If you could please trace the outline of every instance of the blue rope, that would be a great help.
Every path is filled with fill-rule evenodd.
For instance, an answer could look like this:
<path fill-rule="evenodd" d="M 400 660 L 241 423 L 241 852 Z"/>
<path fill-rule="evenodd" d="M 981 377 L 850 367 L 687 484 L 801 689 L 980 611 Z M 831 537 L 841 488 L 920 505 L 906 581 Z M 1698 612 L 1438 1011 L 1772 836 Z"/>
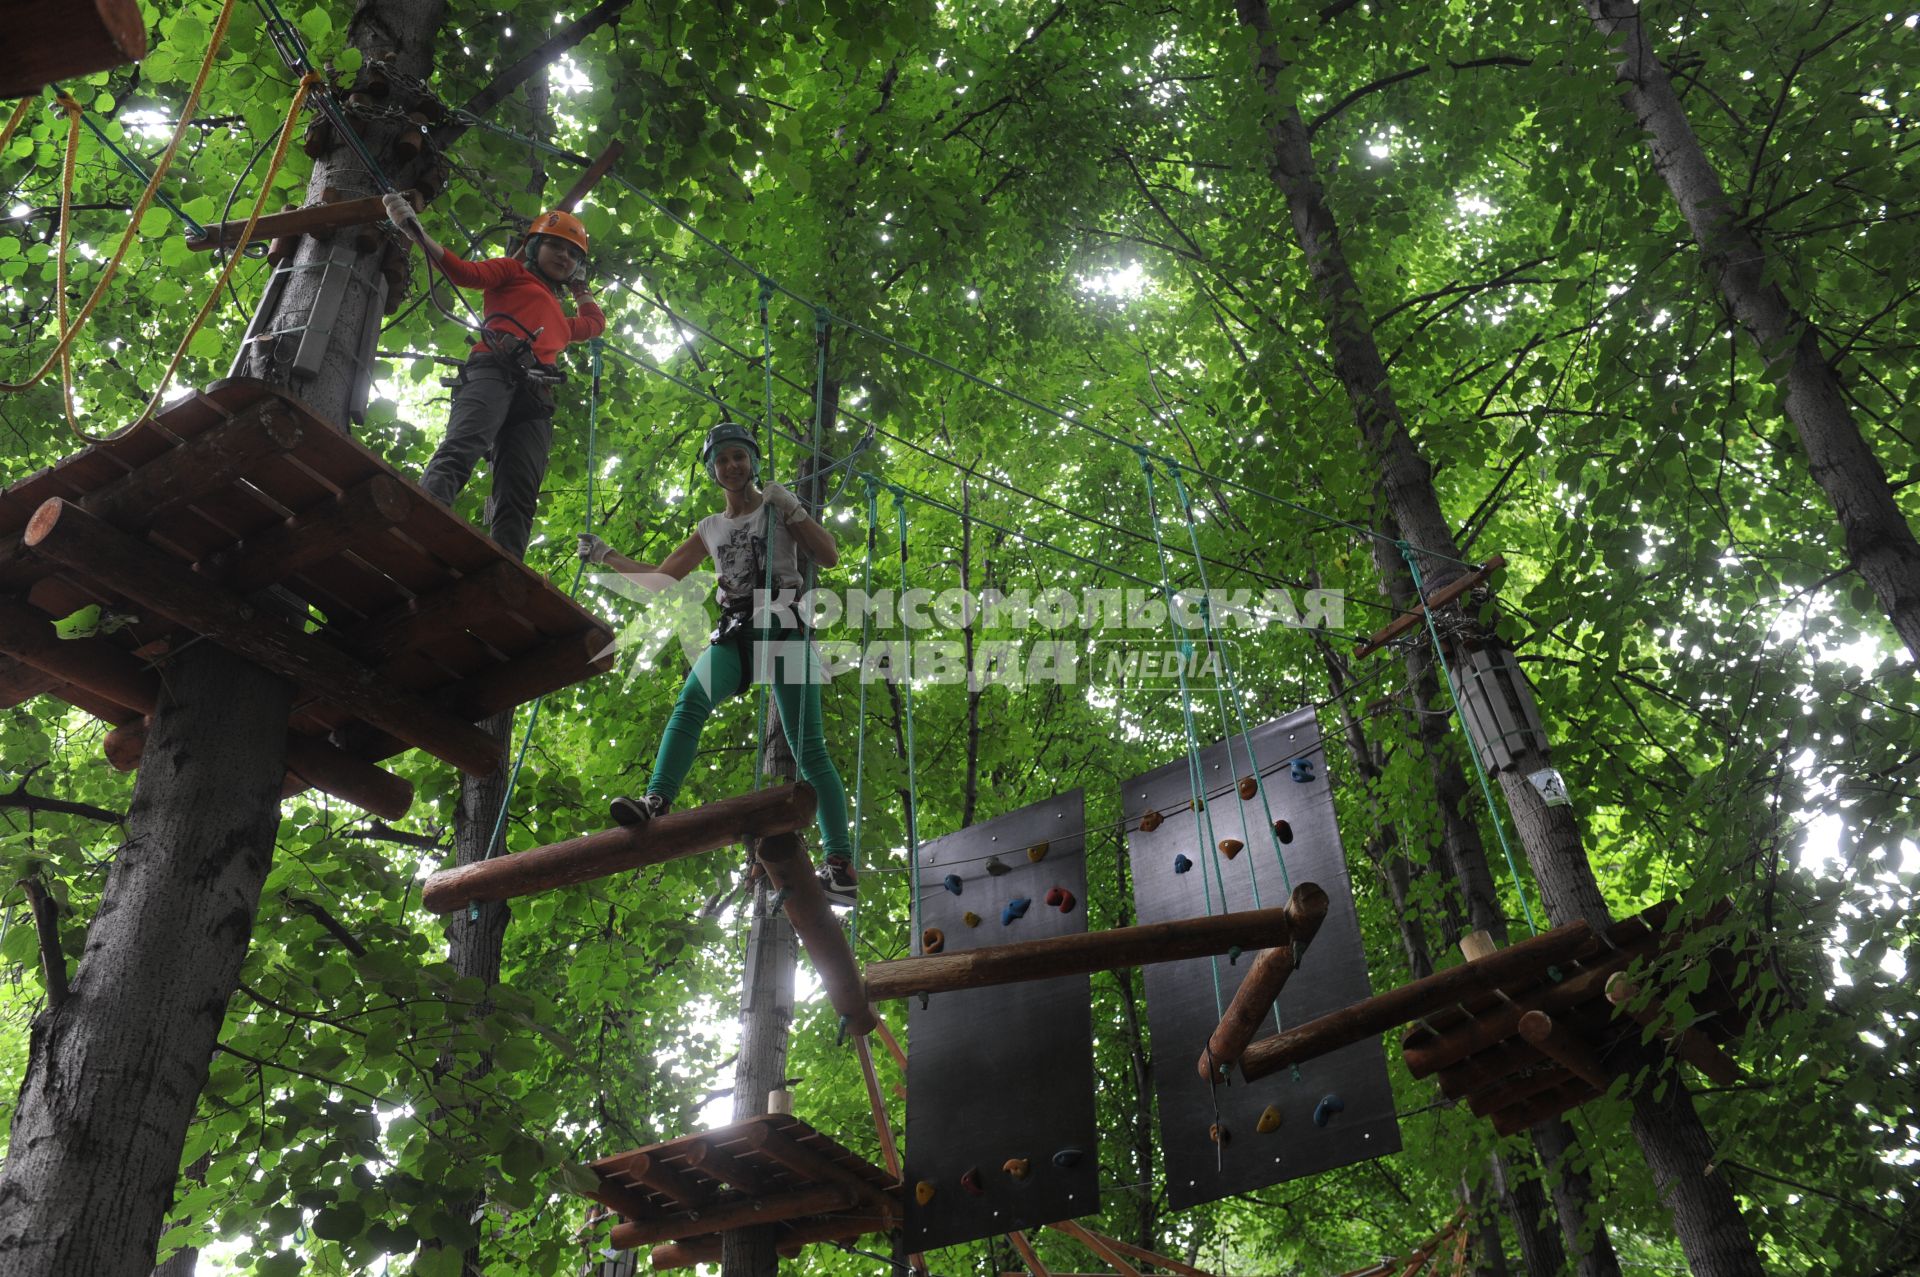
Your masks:
<path fill-rule="evenodd" d="M 906 831 L 908 835 L 912 891 L 910 924 L 916 937 L 920 936 L 921 898 L 919 848 L 917 829 L 918 798 L 917 794 L 912 686 L 913 653 L 911 629 L 902 625 L 905 672 L 901 680 L 904 708 L 908 792 L 906 812 Z M 900 586 L 903 598 L 907 589 L 907 570 L 908 550 L 906 509 L 901 489 L 888 485 L 894 501 L 898 534 Z"/>
<path fill-rule="evenodd" d="M 864 811 L 864 768 L 868 680 L 863 677 L 859 681 L 857 721 L 856 774 L 852 836 L 853 867 L 857 879 L 861 866 L 862 830 Z M 867 508 L 867 549 L 863 571 L 863 594 L 871 599 L 874 561 L 877 553 L 878 481 L 866 474 Z M 863 657 L 869 647 L 874 621 L 872 607 L 863 610 L 861 650 Z M 860 911 L 857 904 L 849 926 L 849 946 L 857 952 L 857 931 Z"/>

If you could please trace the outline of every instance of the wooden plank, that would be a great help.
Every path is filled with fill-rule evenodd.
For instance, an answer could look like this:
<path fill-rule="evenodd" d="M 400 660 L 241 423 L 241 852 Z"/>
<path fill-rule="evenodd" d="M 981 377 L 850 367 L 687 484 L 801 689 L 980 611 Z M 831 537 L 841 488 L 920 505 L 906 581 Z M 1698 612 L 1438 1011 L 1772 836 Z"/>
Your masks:
<path fill-rule="evenodd" d="M 814 817 L 815 793 L 804 783 L 774 787 L 682 812 L 671 812 L 640 827 L 615 829 L 434 873 L 423 888 L 422 904 L 440 915 L 464 908 L 472 901 L 503 900 L 605 877 L 631 869 L 682 858 L 759 836 L 798 829 Z"/>
<path fill-rule="evenodd" d="M 389 685 L 342 652 L 299 631 L 278 617 L 266 616 L 169 557 L 117 531 L 68 502 L 55 499 L 45 503 L 28 524 L 25 543 L 53 560 L 67 564 L 137 603 L 214 640 L 297 685 L 308 686 L 377 727 L 473 774 L 490 775 L 500 766 L 502 745 L 473 726 Z"/>
<path fill-rule="evenodd" d="M 1424 623 L 1427 614 L 1453 603 L 1462 595 L 1486 581 L 1492 573 L 1506 566 L 1503 556 L 1494 555 L 1478 568 L 1444 585 L 1430 594 L 1418 609 L 1402 613 L 1357 647 L 1356 659 L 1369 656 L 1403 634 Z"/>
<path fill-rule="evenodd" d="M 477 571 L 461 577 L 427 595 L 413 598 L 340 635 L 342 644 L 371 664 L 383 665 L 401 653 L 436 642 L 450 630 L 457 633 L 501 610 L 518 610 L 535 593 L 535 582 L 505 559 L 497 559 Z"/>
<path fill-rule="evenodd" d="M 0 708 L 10 708 L 63 686 L 62 680 L 36 667 L 22 662 L 11 656 L 0 656 Z"/>
<path fill-rule="evenodd" d="M 799 838 L 791 831 L 799 825 L 761 838 L 756 852 L 774 887 L 785 895 L 785 914 L 805 947 L 835 1010 L 845 1019 L 848 1032 L 860 1037 L 872 1032 L 877 1021 L 862 985 L 860 969 L 844 932 L 829 905 Z"/>
<path fill-rule="evenodd" d="M 804 1181 L 838 1187 L 847 1192 L 856 1204 L 889 1218 L 900 1212 L 898 1204 L 877 1186 L 800 1143 L 768 1124 L 751 1124 L 742 1132 L 743 1140 L 757 1153 L 777 1163 Z"/>
<path fill-rule="evenodd" d="M 811 1215 L 841 1211 L 850 1205 L 846 1193 L 834 1187 L 812 1187 L 768 1198 L 748 1198 L 713 1206 L 695 1216 L 686 1214 L 624 1223 L 612 1230 L 611 1243 L 616 1249 L 630 1249 L 643 1245 L 747 1227 L 755 1227 Z"/>
<path fill-rule="evenodd" d="M 1496 1133 L 1503 1136 L 1515 1134 L 1547 1119 L 1599 1097 L 1599 1093 L 1579 1078 L 1569 1077 L 1560 1087 L 1540 1094 L 1523 1103 L 1497 1112 L 1493 1119 Z"/>
<path fill-rule="evenodd" d="M 435 691 L 433 700 L 461 717 L 477 720 L 606 671 L 616 659 L 603 633 L 590 630 L 554 638 L 536 648 L 490 666 L 457 683 Z"/>
<path fill-rule="evenodd" d="M 0 100 L 8 101 L 37 94 L 44 86 L 133 63 L 147 56 L 145 24 L 136 0 L 92 0 L 80 5 L 61 0 L 14 0 L 6 15 L 10 38 L 0 44 Z"/>
<path fill-rule="evenodd" d="M 1554 1061 L 1544 1059 L 1531 1072 L 1502 1079 L 1492 1086 L 1468 1097 L 1470 1111 L 1479 1116 L 1490 1116 L 1501 1110 L 1563 1085 L 1571 1075 Z"/>
<path fill-rule="evenodd" d="M 1211 1083 L 1224 1076 L 1239 1059 L 1274 1004 L 1295 967 L 1297 953 L 1304 952 L 1323 923 L 1330 904 L 1328 894 L 1315 883 L 1303 883 L 1293 891 L 1286 909 L 1292 934 L 1291 943 L 1259 952 L 1197 1061 L 1202 1080 Z"/>
<path fill-rule="evenodd" d="M 713 1196 L 706 1189 L 687 1180 L 674 1166 L 644 1149 L 595 1163 L 594 1168 L 603 1178 L 617 1176 L 630 1179 L 667 1199 L 677 1207 L 688 1209 L 699 1209 Z M 655 1210 L 651 1214 L 665 1213 Z"/>
<path fill-rule="evenodd" d="M 714 1132 L 714 1138 L 695 1138 L 684 1143 L 677 1151 L 692 1167 L 729 1188 L 751 1196 L 764 1196 L 782 1189 L 791 1190 L 792 1186 L 779 1184 L 775 1178 L 719 1147 L 716 1139 L 726 1136 L 727 1131 Z"/>
<path fill-rule="evenodd" d="M 624 144 L 616 138 L 600 153 L 567 190 L 555 207 L 563 211 L 572 212 L 583 199 L 623 155 L 625 150 Z"/>
<path fill-rule="evenodd" d="M 775 1250 L 783 1258 L 795 1258 L 809 1244 L 821 1242 L 851 1242 L 869 1233 L 884 1231 L 886 1222 L 856 1214 L 830 1214 L 776 1225 Z M 655 1269 L 661 1271 L 698 1265 L 719 1263 L 723 1239 L 719 1234 L 688 1238 L 655 1246 L 650 1253 L 650 1261 Z"/>
<path fill-rule="evenodd" d="M 235 591 L 246 592 L 285 579 L 310 564 L 333 556 L 376 530 L 402 522 L 412 502 L 405 485 L 387 476 L 376 474 L 346 492 L 307 509 L 262 532 L 250 536 L 204 568 L 209 575 Z"/>
<path fill-rule="evenodd" d="M 259 242 L 283 236 L 311 235 L 387 220 L 387 215 L 381 196 L 371 196 L 355 199 L 334 201 L 262 216 L 254 223 L 254 232 L 245 242 Z M 241 237 L 247 226 L 246 219 L 213 224 L 205 228 L 206 234 L 186 238 L 187 247 L 195 252 L 234 248 L 242 243 Z M 404 193 L 411 201 L 417 193 L 409 191 Z"/>
<path fill-rule="evenodd" d="M 92 515 L 123 531 L 137 531 L 150 526 L 163 514 L 188 506 L 240 479 L 266 459 L 297 448 L 305 433 L 301 424 L 270 399 L 180 445 L 78 503 Z"/>

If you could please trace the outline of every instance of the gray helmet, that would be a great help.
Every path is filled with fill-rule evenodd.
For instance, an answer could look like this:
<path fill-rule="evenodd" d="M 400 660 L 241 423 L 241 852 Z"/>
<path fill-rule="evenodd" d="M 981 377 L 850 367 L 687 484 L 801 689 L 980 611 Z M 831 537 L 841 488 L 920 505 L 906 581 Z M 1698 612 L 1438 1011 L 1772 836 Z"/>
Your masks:
<path fill-rule="evenodd" d="M 737 444 L 745 448 L 752 454 L 756 478 L 761 454 L 758 442 L 753 433 L 745 427 L 730 421 L 723 421 L 709 430 L 700 451 L 700 461 L 712 473 L 715 455 L 721 447 L 730 444 Z"/>

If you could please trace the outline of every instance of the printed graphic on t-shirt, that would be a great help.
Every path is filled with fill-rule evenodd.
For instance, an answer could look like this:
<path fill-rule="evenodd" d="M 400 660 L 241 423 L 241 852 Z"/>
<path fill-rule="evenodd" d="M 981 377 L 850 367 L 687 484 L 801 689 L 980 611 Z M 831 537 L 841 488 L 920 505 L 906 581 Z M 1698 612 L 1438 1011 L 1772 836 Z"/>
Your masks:
<path fill-rule="evenodd" d="M 713 547 L 722 593 L 728 600 L 750 598 L 756 586 L 764 586 L 763 575 L 767 549 L 763 521 L 758 519 L 736 524 L 725 531 L 724 540 Z"/>

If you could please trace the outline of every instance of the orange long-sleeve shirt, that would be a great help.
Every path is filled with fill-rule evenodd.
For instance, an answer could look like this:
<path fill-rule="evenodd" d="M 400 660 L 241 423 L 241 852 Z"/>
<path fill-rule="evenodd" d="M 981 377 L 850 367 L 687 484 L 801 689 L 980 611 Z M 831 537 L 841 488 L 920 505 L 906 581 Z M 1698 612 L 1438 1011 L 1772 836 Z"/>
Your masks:
<path fill-rule="evenodd" d="M 491 317 L 508 314 L 537 335 L 533 341 L 535 356 L 541 363 L 552 364 L 567 344 L 600 336 L 606 325 L 604 312 L 590 297 L 579 301 L 575 315 L 568 315 L 550 286 L 518 258 L 497 258 L 470 263 L 448 250 L 441 259 L 448 279 L 457 286 L 483 289 L 483 314 L 488 317 L 485 326 L 524 340 L 526 335 L 515 324 Z M 478 344 L 473 350 L 483 354 L 487 347 Z"/>

